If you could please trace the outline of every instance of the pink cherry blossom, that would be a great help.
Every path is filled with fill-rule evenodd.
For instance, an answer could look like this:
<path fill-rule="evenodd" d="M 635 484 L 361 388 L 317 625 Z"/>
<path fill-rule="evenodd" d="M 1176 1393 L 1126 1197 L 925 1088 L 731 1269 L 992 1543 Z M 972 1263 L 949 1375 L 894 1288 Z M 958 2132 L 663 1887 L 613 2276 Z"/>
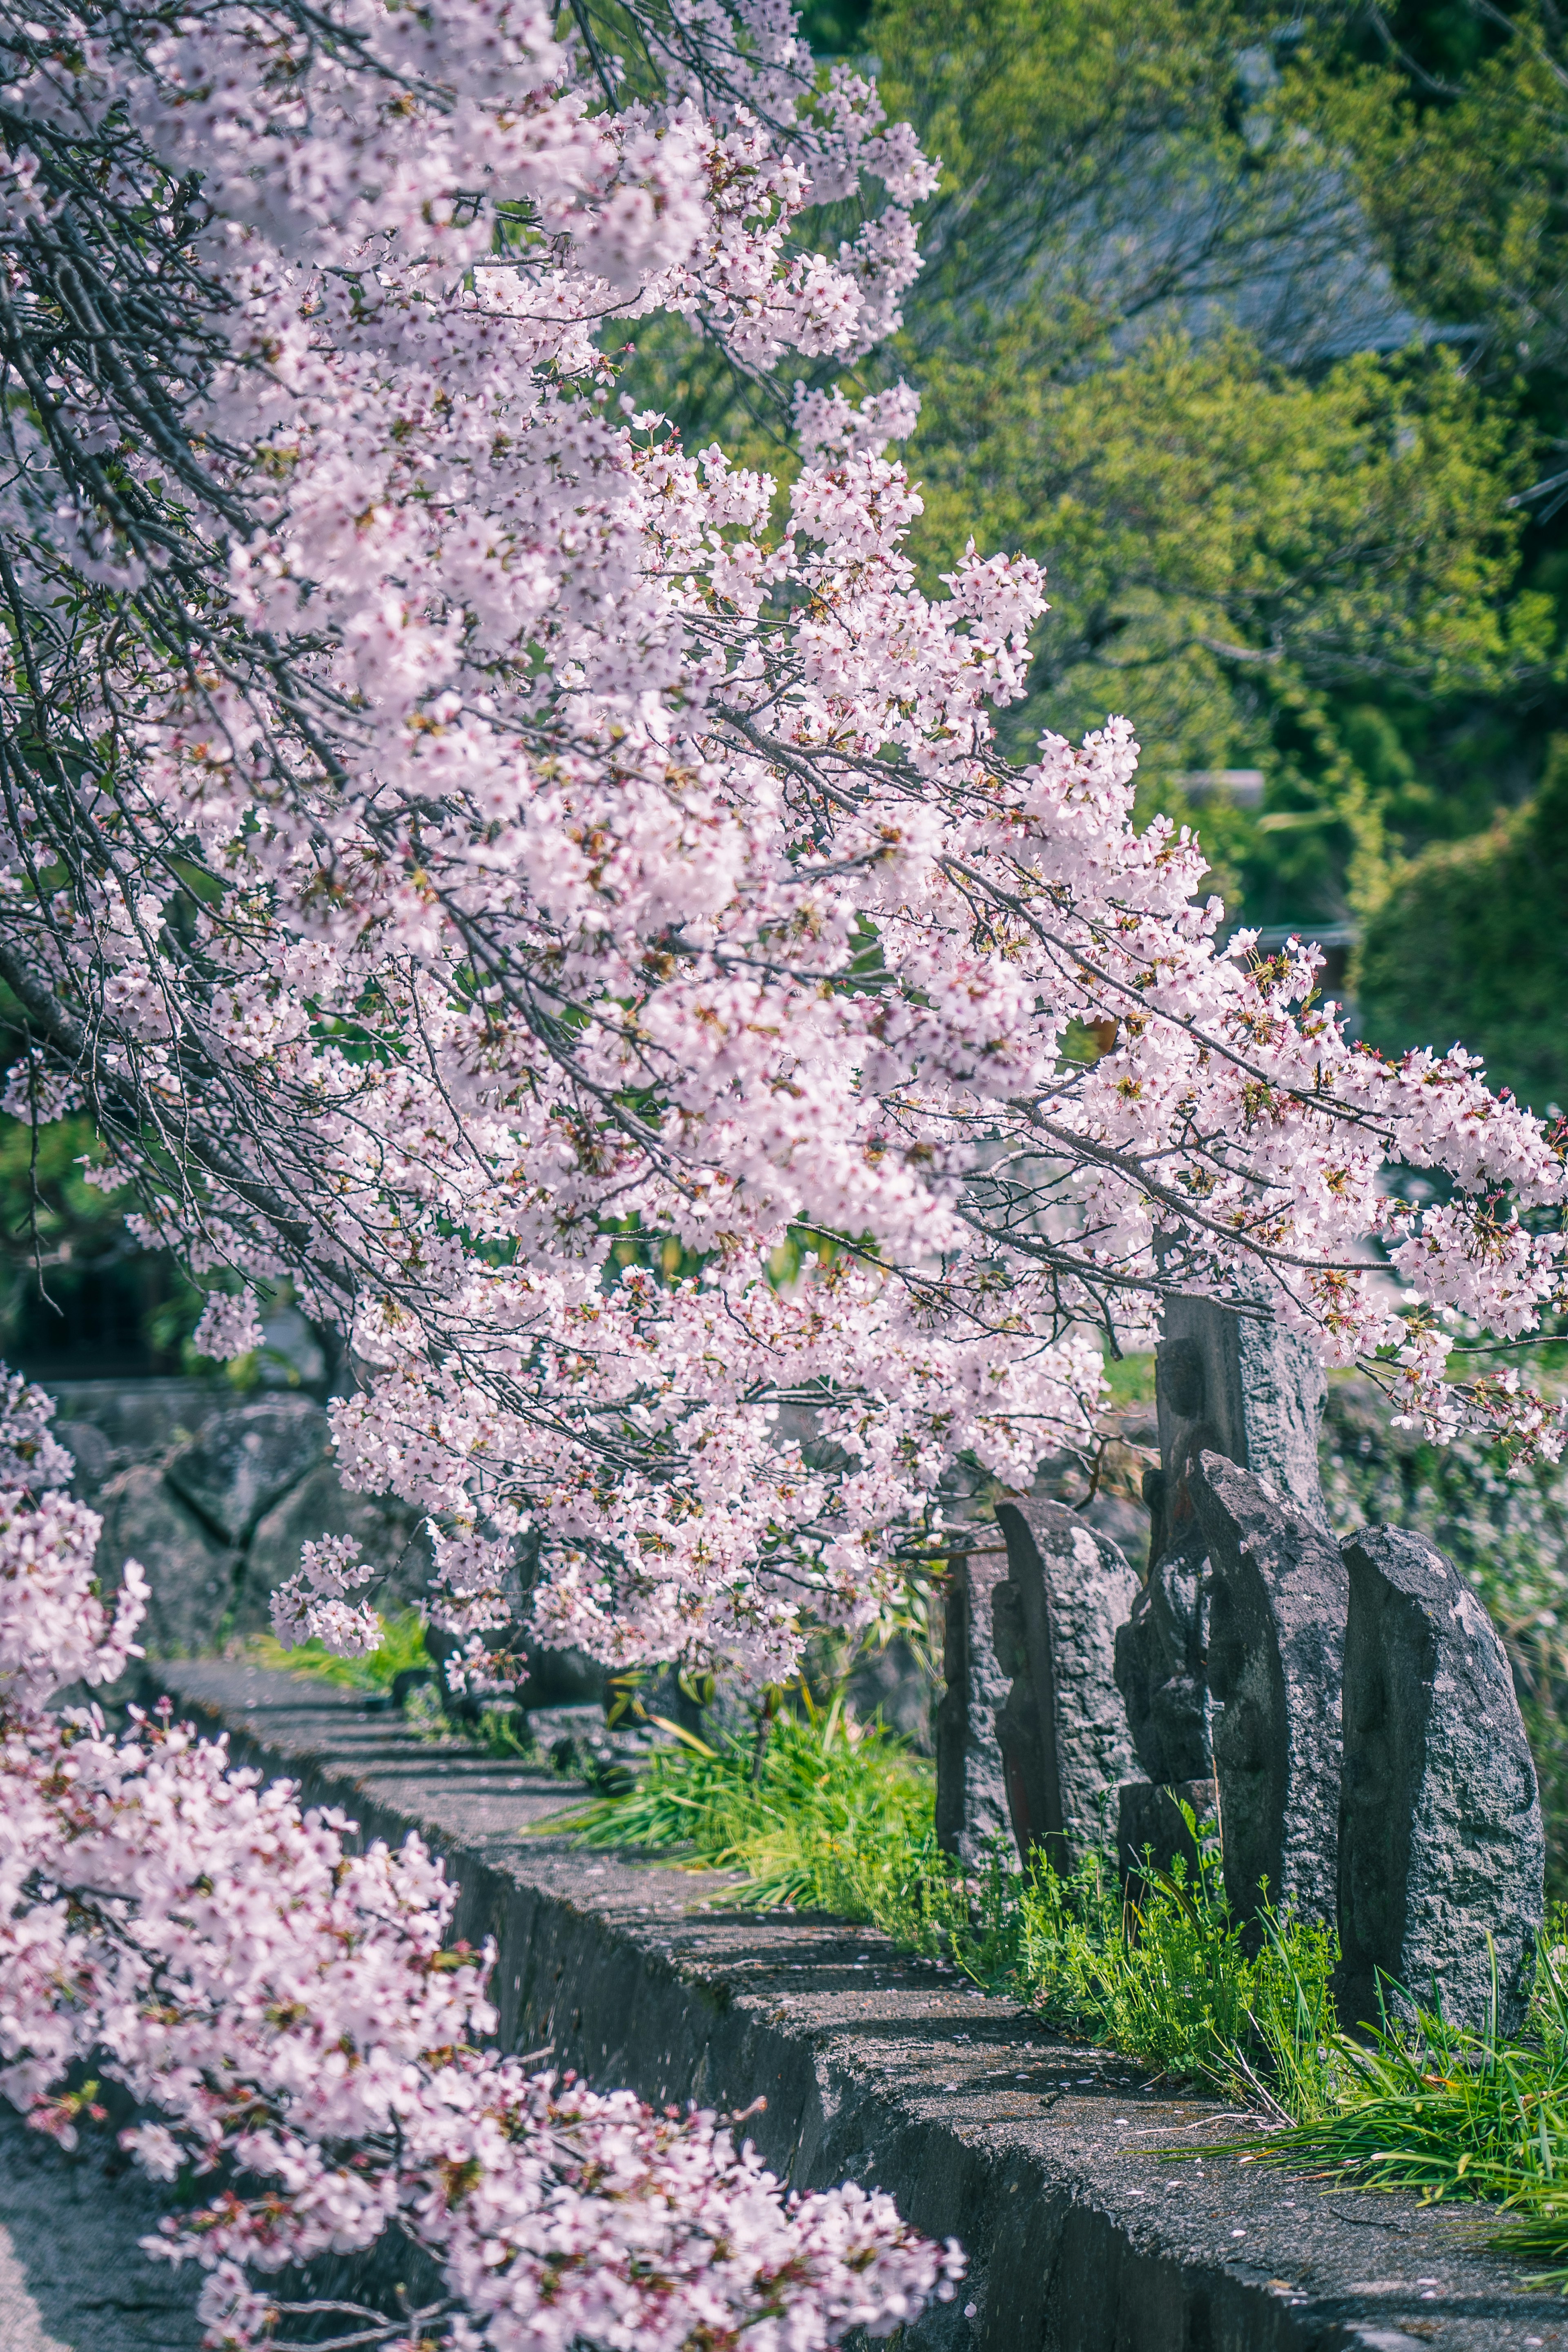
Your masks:
<path fill-rule="evenodd" d="M 323 2253 L 357 2254 L 393 2231 L 429 2255 L 441 2292 L 420 2315 L 344 2310 L 377 2341 L 416 2341 L 460 2352 L 743 2344 L 813 2352 L 858 2326 L 884 2336 L 953 2289 L 963 2261 L 909 2232 L 888 2198 L 857 2187 L 788 2198 L 731 2125 L 706 2112 L 656 2114 L 627 2093 L 601 2093 L 496 2052 L 486 1984 L 493 1956 L 448 1944 L 455 1889 L 418 1839 L 354 1852 L 342 1814 L 301 1811 L 291 1788 L 230 1767 L 224 1744 L 142 1715 L 117 1739 L 96 1708 L 46 1706 L 57 1678 L 102 1683 L 124 1666 L 145 1588 L 129 1570 L 112 1614 L 92 1581 L 99 1518 L 44 1485 L 69 1465 L 47 1431 L 47 1401 L 11 1380 L 0 1429 L 0 2090 L 67 2147 L 77 2142 L 92 2095 L 65 2089 L 70 2068 L 85 2063 L 126 2085 L 141 2109 L 121 2142 L 157 2181 L 188 2169 L 208 2195 L 170 2219 L 148 2252 L 206 2271 L 199 2308 L 212 2352 L 250 2352 L 286 2320 L 268 2289 L 283 2267 Z M 304 1574 L 320 1595 L 356 1581 L 351 1546 L 312 1546 Z"/>
<path fill-rule="evenodd" d="M 895 322 L 933 168 L 858 69 L 816 69 L 784 0 L 670 0 L 630 14 L 635 57 L 530 0 L 457 0 L 428 18 L 370 0 L 62 6 L 0 20 L 0 257 L 17 328 L 5 499 L 16 670 L 7 738 L 41 747 L 0 780 L 0 966 L 28 1026 L 6 1104 L 39 1121 L 85 1103 L 109 1152 L 98 1181 L 137 1184 L 136 1230 L 214 1282 L 201 1344 L 243 1353 L 279 1280 L 351 1344 L 354 1383 L 333 1411 L 342 1471 L 429 1514 L 446 1548 L 432 1606 L 465 1643 L 497 1627 L 521 1538 L 538 1546 L 535 1630 L 616 1662 L 726 1659 L 752 1680 L 788 1674 L 813 1621 L 863 1622 L 933 1548 L 957 1462 L 1026 1485 L 1044 1452 L 1084 1439 L 1100 1386 L 1096 1334 L 1144 1336 L 1164 1289 L 1206 1289 L 1278 1314 L 1336 1364 L 1362 1360 L 1435 1434 L 1468 1419 L 1550 1453 L 1563 1415 L 1522 1381 L 1449 1382 L 1449 1341 L 1479 1327 L 1521 1340 L 1563 1303 L 1563 1142 L 1454 1053 L 1388 1061 L 1350 1037 L 1300 945 L 1267 960 L 1221 929 L 1194 837 L 1131 816 L 1137 744 L 1124 719 L 1013 766 L 996 750 L 994 712 L 1023 696 L 1045 585 L 1035 564 L 972 549 L 928 598 L 904 546 L 921 498 L 895 448 L 916 415 L 908 389 L 797 392 L 801 468 L 789 493 L 627 403 L 602 346 L 672 310 L 751 370 L 858 358 Z M 363 1648 L 373 1610 L 306 1577 L 279 1601 L 285 1626 Z M 89 254 L 105 337 L 74 326 Z M 1434 1171 L 1423 1205 L 1390 1188 L 1399 1168 Z"/>

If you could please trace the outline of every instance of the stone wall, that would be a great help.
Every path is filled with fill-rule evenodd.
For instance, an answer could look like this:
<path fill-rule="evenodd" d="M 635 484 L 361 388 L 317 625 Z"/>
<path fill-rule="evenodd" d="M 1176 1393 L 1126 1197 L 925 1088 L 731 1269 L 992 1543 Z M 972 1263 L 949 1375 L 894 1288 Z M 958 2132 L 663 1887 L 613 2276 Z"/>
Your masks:
<path fill-rule="evenodd" d="M 56 1433 L 78 1465 L 72 1491 L 104 1516 L 98 1571 L 108 1586 L 117 1584 L 126 1558 L 141 1561 L 153 1589 L 142 1640 L 151 1657 L 205 1654 L 268 1628 L 270 1592 L 299 1568 L 301 1543 L 324 1535 L 353 1535 L 366 1559 L 390 1576 L 377 1596 L 384 1606 L 412 1599 L 425 1586 L 429 1560 L 413 1515 L 397 1502 L 346 1491 L 330 1460 L 330 1428 L 325 1409 L 309 1396 L 270 1394 L 246 1400 L 197 1381 L 150 1380 L 132 1383 L 84 1381 L 56 1384 Z"/>
<path fill-rule="evenodd" d="M 1037 2017 L 936 1964 L 902 1958 L 878 1931 L 817 1916 L 721 1908 L 724 1878 L 583 1848 L 557 1825 L 567 1792 L 545 1766 L 425 1739 L 348 1693 L 237 1664 L 177 1664 L 143 1681 L 146 1696 L 164 1688 L 202 1729 L 229 1732 L 237 1759 L 300 1781 L 305 1802 L 342 1806 L 368 1835 L 398 1843 L 414 1825 L 447 1860 L 462 1891 L 454 1933 L 498 1947 L 492 1986 L 503 2048 L 543 2050 L 603 2089 L 625 2084 L 652 2103 L 751 2108 L 743 2127 L 766 2162 L 804 2192 L 850 2179 L 888 2190 L 915 2227 L 963 2242 L 972 2266 L 960 2295 L 902 2333 L 903 2352 L 1523 2352 L 1561 2335 L 1559 2302 L 1524 2290 L 1514 2268 L 1488 2252 L 1470 2212 L 1324 2184 L 1234 2155 L 1241 2118 L 1219 2101 L 1142 2080 L 1115 2053 L 1058 2040 Z"/>

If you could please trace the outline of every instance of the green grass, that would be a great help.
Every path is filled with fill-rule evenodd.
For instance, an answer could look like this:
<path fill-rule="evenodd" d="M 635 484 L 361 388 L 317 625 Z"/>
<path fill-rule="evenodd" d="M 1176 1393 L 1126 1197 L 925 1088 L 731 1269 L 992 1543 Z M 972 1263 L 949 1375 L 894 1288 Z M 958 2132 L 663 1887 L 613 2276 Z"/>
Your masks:
<path fill-rule="evenodd" d="M 714 1747 L 693 1739 L 653 1752 L 629 1794 L 604 1799 L 578 1816 L 583 1833 L 596 1846 L 682 1850 L 706 1867 L 740 1869 L 746 1876 L 739 1899 L 760 1907 L 795 1906 L 866 1918 L 901 1902 L 906 1880 L 935 1870 L 932 1771 L 879 1726 L 856 1726 L 837 1706 L 816 1719 L 776 1717 L 760 1754 L 750 1736 L 730 1736 Z"/>
<path fill-rule="evenodd" d="M 1367 2045 L 1343 2041 L 1336 2094 L 1273 2140 L 1270 2154 L 1367 2185 L 1415 2192 L 1425 2201 L 1479 2197 L 1501 2201 L 1520 2217 L 1499 2231 L 1500 2243 L 1534 2233 L 1538 2251 L 1568 2263 L 1568 1990 L 1560 1948 L 1542 1951 L 1528 2030 L 1517 2038 L 1456 2029 L 1437 2014 L 1421 2011 L 1403 2028 L 1387 2019 Z"/>
<path fill-rule="evenodd" d="M 885 1929 L 901 1948 L 943 1960 L 985 1989 L 1014 1996 L 1056 2032 L 1112 2049 L 1160 2077 L 1200 2084 L 1268 2116 L 1269 2127 L 1237 2146 L 1321 2178 L 1440 2200 L 1486 2200 L 1503 2209 L 1489 2228 L 1495 2247 L 1568 2290 L 1568 1980 L 1563 1947 L 1543 1957 L 1528 2030 L 1514 2040 L 1458 2031 L 1431 2014 L 1355 2041 L 1339 2030 L 1330 1989 L 1338 1949 L 1331 1934 L 1268 1916 L 1259 1948 L 1249 1951 L 1226 1902 L 1216 1857 L 1157 1877 L 1136 1906 L 1125 1904 L 1114 1871 L 1091 1860 L 1071 1875 L 1015 1870 L 1000 1849 L 984 1870 L 966 1874 L 935 1846 L 931 1769 L 879 1727 L 847 1726 L 838 1709 L 776 1718 L 760 1748 L 749 1735 L 667 1748 L 651 1757 L 631 1793 L 591 1804 L 572 1823 L 591 1845 L 661 1850 L 745 1874 L 722 1901 L 817 1909 Z"/>
<path fill-rule="evenodd" d="M 269 1633 L 258 1635 L 245 1644 L 245 1655 L 259 1664 L 371 1694 L 388 1690 L 398 1672 L 432 1664 L 424 1645 L 424 1622 L 417 1610 L 406 1609 L 384 1619 L 384 1639 L 379 1648 L 361 1658 L 345 1658 L 329 1652 L 320 1641 L 313 1640 L 287 1650 Z"/>
<path fill-rule="evenodd" d="M 1058 2031 L 1111 2047 L 1156 2073 L 1254 2097 L 1318 2097 L 1332 1948 L 1321 1935 L 1278 1924 L 1258 1955 L 1247 1956 L 1226 1906 L 1216 1863 L 1160 1879 L 1135 1911 L 1126 1908 L 1114 1871 L 1092 1860 L 1068 1878 L 1042 1867 L 1020 1874 L 999 1849 L 983 1871 L 967 1875 L 935 1845 L 931 1769 L 879 1726 L 856 1727 L 837 1709 L 775 1718 L 760 1750 L 752 1736 L 731 1735 L 710 1747 L 692 1740 L 654 1753 L 629 1795 L 605 1798 L 574 1817 L 579 1834 L 593 1846 L 678 1851 L 698 1864 L 742 1871 L 744 1884 L 723 1899 L 765 1907 L 794 1905 L 880 1927 L 904 1948 L 950 1962 L 978 1984 L 1019 1997 Z"/>

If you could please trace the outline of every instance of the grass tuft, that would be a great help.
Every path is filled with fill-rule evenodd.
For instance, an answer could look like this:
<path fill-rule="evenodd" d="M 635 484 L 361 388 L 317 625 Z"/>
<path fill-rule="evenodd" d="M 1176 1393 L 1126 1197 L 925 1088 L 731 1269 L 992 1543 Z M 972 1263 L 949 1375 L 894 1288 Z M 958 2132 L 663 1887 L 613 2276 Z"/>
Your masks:
<path fill-rule="evenodd" d="M 905 1878 L 928 1874 L 936 1865 L 931 1770 L 879 1725 L 862 1727 L 834 1709 L 816 1721 L 777 1716 L 760 1754 L 751 1735 L 725 1734 L 715 1746 L 689 1738 L 652 1752 L 629 1794 L 605 1798 L 574 1818 L 586 1841 L 597 1846 L 684 1851 L 703 1867 L 741 1869 L 747 1880 L 735 1899 L 758 1907 L 809 1907 L 862 1919 L 900 1904 Z"/>
<path fill-rule="evenodd" d="M 1341 2037 L 1335 2095 L 1272 2140 L 1269 2154 L 1374 2188 L 1415 2192 L 1424 2201 L 1483 2197 L 1514 2209 L 1516 2218 L 1499 2231 L 1498 2241 L 1568 2265 L 1568 2005 L 1560 1952 L 1542 1951 L 1529 2028 L 1516 2039 L 1458 2029 L 1432 2011 L 1418 2011 L 1407 2026 L 1385 2018 L 1367 2045 Z"/>
<path fill-rule="evenodd" d="M 1319 1933 L 1276 1922 L 1260 1955 L 1248 1957 L 1226 1906 L 1216 1862 L 1159 1878 L 1137 1907 L 1126 1906 L 1114 1872 L 1092 1858 L 1068 1877 L 1042 1866 L 1022 1873 L 1001 1844 L 980 1872 L 966 1874 L 935 1844 L 931 1769 L 879 1725 L 857 1726 L 836 1706 L 824 1714 L 777 1717 L 760 1749 L 751 1735 L 731 1734 L 712 1746 L 690 1739 L 654 1753 L 629 1795 L 604 1798 L 574 1818 L 585 1843 L 683 1853 L 700 1865 L 741 1870 L 745 1884 L 726 1901 L 819 1910 L 883 1928 L 902 1948 L 948 1961 L 978 1984 L 1021 1999 L 1058 2032 L 1113 2048 L 1159 2074 L 1203 2082 L 1229 2095 L 1263 2095 L 1263 2076 L 1291 2087 L 1292 2096 L 1321 2095 L 1332 1944 Z"/>
<path fill-rule="evenodd" d="M 258 1664 L 367 1693 L 386 1692 L 400 1671 L 431 1665 L 424 1644 L 425 1622 L 417 1610 L 410 1608 L 394 1613 L 384 1620 L 384 1638 L 377 1649 L 360 1658 L 346 1658 L 329 1652 L 318 1639 L 288 1650 L 270 1633 L 259 1633 L 244 1644 L 244 1654 Z"/>

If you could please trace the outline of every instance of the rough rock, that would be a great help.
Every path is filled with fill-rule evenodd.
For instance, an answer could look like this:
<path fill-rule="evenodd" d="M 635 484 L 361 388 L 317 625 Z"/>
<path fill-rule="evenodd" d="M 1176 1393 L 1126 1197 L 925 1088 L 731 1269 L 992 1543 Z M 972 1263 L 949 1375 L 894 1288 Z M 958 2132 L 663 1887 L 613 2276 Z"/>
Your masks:
<path fill-rule="evenodd" d="M 976 1868 L 1011 1831 L 1001 1748 L 995 1719 L 1008 1695 L 1009 1676 L 997 1658 L 993 1621 L 993 1597 L 1008 1574 L 1005 1558 L 983 1552 L 955 1559 L 951 1565 L 945 1594 L 943 1634 L 944 1689 L 937 1709 L 936 1746 L 937 1760 L 936 1834 L 940 1848 L 961 1858 L 968 1868 Z"/>
<path fill-rule="evenodd" d="M 242 1636 L 270 1627 L 269 1599 L 274 1589 L 299 1570 L 301 1544 L 325 1536 L 354 1536 L 363 1558 L 380 1570 L 394 1571 L 410 1545 L 410 1514 L 395 1503 L 345 1490 L 331 1463 L 321 1461 L 267 1511 L 256 1527 L 245 1565 L 233 1631 Z M 409 1596 L 399 1591 L 367 1587 L 367 1596 L 379 1607 L 405 1605 Z"/>
<path fill-rule="evenodd" d="M 1152 1560 L 1179 1541 L 1194 1512 L 1185 1482 L 1203 1452 L 1215 1452 L 1266 1480 L 1321 1528 L 1329 1525 L 1320 1484 L 1318 1442 L 1326 1390 L 1325 1374 L 1307 1343 L 1267 1316 L 1249 1315 L 1205 1297 L 1173 1297 L 1166 1302 L 1156 1358 L 1156 1402 L 1163 1475 L 1151 1494 Z"/>
<path fill-rule="evenodd" d="M 1117 1547 L 1058 1503 L 1032 1501 L 999 1504 L 995 1517 L 1006 1542 L 1008 1575 L 992 1595 L 996 1661 L 1014 1681 L 996 1719 L 1014 1834 L 1021 1854 L 1041 1846 L 1055 1866 L 1070 1870 L 1091 1851 L 1111 1854 L 1115 1843 L 1117 1791 L 1132 1775 L 1133 1759 L 1123 1706 L 1114 1680 L 1114 1636 L 1138 1592 L 1139 1580 Z"/>
<path fill-rule="evenodd" d="M 114 1463 L 114 1451 L 105 1434 L 93 1423 L 83 1421 L 57 1421 L 53 1425 L 53 1434 L 71 1455 L 76 1469 L 68 1486 L 72 1497 L 90 1504 L 111 1473 Z"/>
<path fill-rule="evenodd" d="M 1207 1608 L 1202 1587 L 1207 1562 L 1196 1525 L 1188 1528 L 1186 1540 L 1156 1562 L 1134 1601 L 1130 1620 L 1116 1631 L 1113 1675 L 1122 1696 L 1137 1760 L 1151 1782 L 1171 1784 L 1206 1778 L 1212 1773 L 1211 1708 L 1206 1677 Z"/>
<path fill-rule="evenodd" d="M 1544 1841 L 1535 1774 L 1504 1649 L 1482 1603 L 1447 1559 L 1420 1535 L 1387 1527 L 1363 1529 L 1341 1546 L 1350 1582 L 1343 1692 L 1344 1759 L 1340 1812 L 1340 1929 L 1342 1960 L 1335 1989 L 1343 2021 L 1351 2027 L 1378 2019 L 1378 1978 L 1391 2007 L 1432 2006 L 1435 1988 L 1448 2021 L 1479 2031 L 1488 2025 L 1493 1988 L 1488 1932 L 1496 1947 L 1500 2028 L 1517 2032 L 1528 2007 L 1543 1902 Z"/>
<path fill-rule="evenodd" d="M 1213 1779 L 1196 1779 L 1173 1786 L 1155 1786 L 1146 1781 L 1125 1782 L 1120 1790 L 1117 1843 L 1118 1869 L 1123 1883 L 1131 1886 L 1144 1879 L 1148 1870 L 1168 1871 L 1178 1858 L 1185 1864 L 1189 1885 L 1197 1872 L 1198 1843 L 1180 1808 L 1184 1803 L 1192 1809 L 1199 1831 L 1217 1819 L 1217 1795 Z"/>
<path fill-rule="evenodd" d="M 243 1547 L 265 1513 L 322 1460 L 329 1447 L 330 1429 L 323 1408 L 305 1397 L 271 1398 L 235 1411 L 216 1413 L 169 1459 L 166 1475 L 171 1484 L 225 1541 Z"/>
<path fill-rule="evenodd" d="M 1271 1905 L 1329 1928 L 1335 1924 L 1342 1746 L 1340 1707 L 1349 1581 L 1337 1548 L 1307 1512 L 1267 1482 L 1206 1450 L 1187 1480 L 1211 1560 L 1209 1673 L 1211 1693 L 1220 1704 L 1213 1741 L 1224 1835 L 1225 1882 L 1233 1910 L 1243 1918 L 1255 1916 L 1265 1884 Z"/>
<path fill-rule="evenodd" d="M 153 1378 L 126 1381 L 68 1381 L 47 1383 L 61 1420 L 86 1423 L 100 1430 L 126 1466 L 124 1457 L 151 1457 L 196 1432 L 216 1410 L 233 1407 L 235 1397 L 225 1382 L 181 1378 Z"/>
<path fill-rule="evenodd" d="M 1325 1394 L 1324 1375 L 1306 1344 L 1276 1324 L 1206 1298 L 1176 1297 L 1167 1301 L 1156 1359 L 1156 1419 L 1162 1466 L 1146 1474 L 1142 1491 L 1151 1514 L 1148 1581 L 1117 1642 L 1116 1670 L 1141 1767 L 1155 1785 L 1206 1778 L 1214 1769 L 1205 1663 L 1208 1639 L 1204 1589 L 1207 1562 L 1189 1487 L 1190 1472 L 1205 1450 L 1220 1454 L 1266 1478 L 1321 1528 L 1328 1525 L 1318 1474 L 1318 1433 Z"/>
<path fill-rule="evenodd" d="M 216 1542 L 202 1522 L 166 1485 L 154 1466 L 142 1465 L 122 1472 L 110 1481 L 96 1502 L 105 1522 L 97 1554 L 97 1573 L 106 1589 L 118 1587 L 125 1559 L 135 1558 L 146 1573 L 151 1589 L 147 1613 L 139 1637 L 151 1657 L 176 1657 L 210 1650 L 234 1599 L 238 1554 Z"/>

